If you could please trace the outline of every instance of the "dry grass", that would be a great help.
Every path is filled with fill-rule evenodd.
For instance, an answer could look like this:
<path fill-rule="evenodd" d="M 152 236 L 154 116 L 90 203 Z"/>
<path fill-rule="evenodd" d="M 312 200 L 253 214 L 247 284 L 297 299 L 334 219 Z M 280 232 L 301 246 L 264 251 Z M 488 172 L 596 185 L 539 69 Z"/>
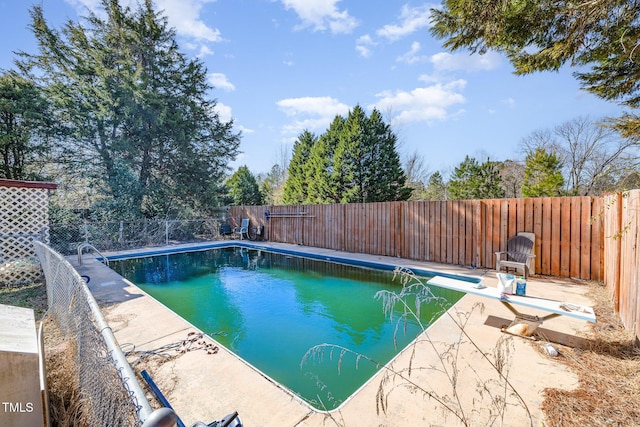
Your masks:
<path fill-rule="evenodd" d="M 623 327 L 617 315 L 613 309 L 607 289 L 601 284 L 591 283 L 588 296 L 593 300 L 598 322 L 592 328 L 582 345 L 572 348 L 560 346 L 561 357 L 557 358 L 579 376 L 579 385 L 577 389 L 569 391 L 554 389 L 545 389 L 545 399 L 542 405 L 549 426 L 640 426 L 640 349 L 634 346 L 634 336 Z"/>
<path fill-rule="evenodd" d="M 79 391 L 75 356 L 77 352 L 74 341 L 63 341 L 59 344 L 46 350 L 47 382 L 49 397 L 49 410 L 52 426 L 89 426 L 83 419 L 82 408 L 82 400 Z M 55 328 L 55 322 L 47 321 L 46 329 L 51 330 Z"/>
<path fill-rule="evenodd" d="M 45 283 L 40 282 L 33 283 L 18 287 L 4 287 L 0 286 L 0 304 L 10 305 L 14 306 L 30 308 L 34 310 L 35 318 L 36 320 L 40 320 L 45 312 L 48 304 L 47 300 Z"/>
<path fill-rule="evenodd" d="M 44 341 L 47 375 L 47 384 L 49 399 L 49 409 L 51 426 L 87 426 L 87 423 L 82 421 L 82 403 L 78 389 L 78 376 L 76 372 L 76 357 L 77 351 L 74 342 L 65 339 L 54 320 L 48 316 L 43 320 L 42 318 L 47 309 L 47 303 L 46 286 L 42 283 L 38 282 L 19 287 L 10 287 L 0 288 L 0 304 L 29 308 L 33 309 L 37 323 L 44 322 Z"/>

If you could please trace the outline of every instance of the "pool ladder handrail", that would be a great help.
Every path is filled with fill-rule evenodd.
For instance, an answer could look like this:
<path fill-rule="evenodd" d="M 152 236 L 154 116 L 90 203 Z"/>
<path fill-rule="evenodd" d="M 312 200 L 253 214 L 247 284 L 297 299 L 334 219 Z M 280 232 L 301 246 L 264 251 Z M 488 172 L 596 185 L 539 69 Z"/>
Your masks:
<path fill-rule="evenodd" d="M 78 259 L 78 264 L 81 265 L 83 264 L 82 256 L 82 252 L 85 248 L 91 250 L 92 250 L 98 254 L 101 258 L 101 262 L 105 263 L 106 266 L 109 266 L 109 262 L 108 258 L 99 251 L 96 247 L 91 244 L 87 242 L 83 242 L 85 243 L 80 244 L 77 249 Z"/>

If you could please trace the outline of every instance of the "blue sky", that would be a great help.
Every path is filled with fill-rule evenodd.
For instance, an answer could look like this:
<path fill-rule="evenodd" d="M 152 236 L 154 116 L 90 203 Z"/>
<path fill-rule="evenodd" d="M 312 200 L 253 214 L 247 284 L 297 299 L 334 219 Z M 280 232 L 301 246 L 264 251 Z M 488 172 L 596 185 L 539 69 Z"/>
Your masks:
<path fill-rule="evenodd" d="M 483 161 L 488 155 L 492 160 L 523 159 L 518 147 L 519 141 L 534 131 L 553 127 L 581 115 L 597 118 L 620 115 L 622 108 L 580 90 L 571 69 L 523 76 L 513 76 L 511 65 L 497 53 L 470 56 L 467 52 L 449 53 L 429 33 L 430 9 L 439 4 L 415 1 L 371 0 L 155 0 L 156 7 L 168 16 L 170 25 L 176 28 L 178 42 L 183 52 L 200 58 L 206 64 L 221 117 L 226 120 L 233 118 L 236 128 L 242 131 L 241 155 L 231 166 L 247 165 L 253 173 L 266 172 L 290 150 L 298 135 L 305 129 L 321 135 L 337 113 L 344 116 L 358 103 L 367 109 L 378 108 L 399 137 L 399 153 L 404 157 L 415 152 L 422 156 L 427 170 L 447 173 L 468 155 Z M 15 51 L 35 52 L 36 43 L 29 29 L 29 10 L 33 2 L 28 0 L 0 0 L 0 69 L 12 69 Z M 68 18 L 75 21 L 89 9 L 97 10 L 98 0 L 39 0 L 49 24 L 58 29 Z"/>

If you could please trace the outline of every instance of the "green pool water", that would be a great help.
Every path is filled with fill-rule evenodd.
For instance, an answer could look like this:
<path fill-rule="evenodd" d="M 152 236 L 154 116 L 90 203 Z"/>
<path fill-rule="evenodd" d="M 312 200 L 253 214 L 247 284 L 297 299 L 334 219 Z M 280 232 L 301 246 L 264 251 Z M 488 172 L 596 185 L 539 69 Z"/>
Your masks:
<path fill-rule="evenodd" d="M 416 337 L 421 330 L 414 318 L 403 323 L 401 307 L 390 317 L 384 313 L 382 301 L 374 297 L 381 290 L 399 292 L 402 288 L 399 278 L 394 280 L 392 272 L 346 265 L 281 254 L 235 247 L 114 261 L 109 264 L 112 268 L 243 359 L 319 409 L 335 409 Z M 427 326 L 443 309 L 442 303 L 421 304 L 421 322 Z M 447 301 L 444 305 L 447 309 L 461 297 L 460 293 L 435 287 L 431 292 Z M 304 358 L 312 347 L 325 343 L 350 350 L 341 356 L 341 350 L 325 348 L 324 353 Z M 356 353 L 375 360 L 380 366 L 361 358 L 357 360 Z"/>

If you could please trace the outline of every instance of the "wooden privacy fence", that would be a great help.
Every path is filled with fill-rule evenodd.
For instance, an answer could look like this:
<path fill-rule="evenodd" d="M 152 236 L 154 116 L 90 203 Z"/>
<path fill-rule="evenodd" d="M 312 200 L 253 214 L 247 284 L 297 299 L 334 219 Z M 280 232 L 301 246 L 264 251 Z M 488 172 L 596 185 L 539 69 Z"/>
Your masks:
<path fill-rule="evenodd" d="M 609 290 L 616 310 L 626 328 L 634 331 L 637 342 L 640 343 L 640 245 L 640 190 L 633 190 L 628 192 L 609 195 L 604 198 L 605 208 L 605 257 L 604 280 Z"/>
<path fill-rule="evenodd" d="M 264 226 L 264 238 L 270 241 L 303 245 L 351 252 L 372 254 L 483 268 L 495 268 L 495 251 L 505 250 L 507 238 L 521 232 L 533 232 L 535 236 L 535 274 L 602 280 L 604 276 L 604 257 L 603 197 L 558 197 L 451 201 L 433 201 L 274 206 L 232 206 L 228 212 L 232 225 L 238 225 L 241 218 L 249 218 L 253 227 Z"/>

